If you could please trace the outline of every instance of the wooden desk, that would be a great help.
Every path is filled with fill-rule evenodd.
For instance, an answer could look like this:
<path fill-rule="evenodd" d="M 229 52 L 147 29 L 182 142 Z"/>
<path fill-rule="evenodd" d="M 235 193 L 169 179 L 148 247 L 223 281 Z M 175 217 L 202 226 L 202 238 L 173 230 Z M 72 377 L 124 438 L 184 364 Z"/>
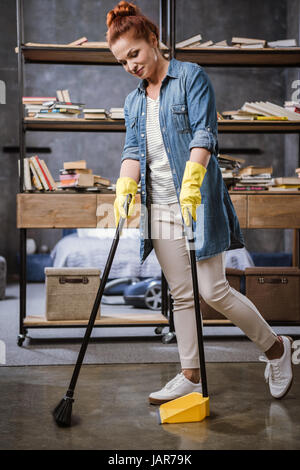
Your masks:
<path fill-rule="evenodd" d="M 114 227 L 113 204 L 116 195 L 109 193 L 87 194 L 50 192 L 51 193 L 21 193 L 17 195 L 17 228 L 53 228 L 104 227 L 108 228 Z M 262 193 L 248 192 L 231 192 L 230 195 L 242 228 L 300 229 L 300 192 L 266 192 Z M 138 227 L 140 211 L 139 207 L 140 197 L 138 194 L 136 198 L 137 203 L 135 215 L 130 219 L 128 227 L 133 228 Z"/>

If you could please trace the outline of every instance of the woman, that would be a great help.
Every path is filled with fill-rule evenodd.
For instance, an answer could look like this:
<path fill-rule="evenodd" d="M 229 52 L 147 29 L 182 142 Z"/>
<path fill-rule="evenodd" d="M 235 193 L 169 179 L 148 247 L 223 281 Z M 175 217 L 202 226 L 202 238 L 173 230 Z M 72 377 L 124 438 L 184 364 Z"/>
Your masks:
<path fill-rule="evenodd" d="M 137 88 L 127 96 L 124 107 L 126 136 L 121 162 L 120 176 L 116 183 L 115 216 L 117 224 L 120 216 L 125 217 L 124 204 L 127 194 L 133 195 L 129 210 L 129 216 L 133 214 L 137 184 L 141 179 L 141 263 L 145 260 L 153 248 L 166 278 L 174 301 L 174 321 L 182 371 L 160 390 L 150 394 L 149 401 L 153 404 L 160 404 L 194 391 L 201 392 L 201 387 L 190 262 L 183 230 L 184 224 L 189 225 L 189 211 L 192 216 L 192 225 L 195 232 L 195 242 L 199 291 L 204 300 L 240 328 L 266 355 L 267 366 L 265 376 L 273 397 L 280 398 L 286 394 L 292 382 L 291 351 L 291 338 L 277 336 L 250 301 L 244 296 L 230 287 L 225 275 L 225 250 L 244 247 L 244 243 L 238 220 L 218 166 L 217 120 L 214 93 L 209 78 L 199 65 L 175 60 L 168 61 L 160 54 L 158 28 L 134 5 L 122 0 L 107 16 L 107 39 L 111 51 L 127 72 L 142 79 Z"/>

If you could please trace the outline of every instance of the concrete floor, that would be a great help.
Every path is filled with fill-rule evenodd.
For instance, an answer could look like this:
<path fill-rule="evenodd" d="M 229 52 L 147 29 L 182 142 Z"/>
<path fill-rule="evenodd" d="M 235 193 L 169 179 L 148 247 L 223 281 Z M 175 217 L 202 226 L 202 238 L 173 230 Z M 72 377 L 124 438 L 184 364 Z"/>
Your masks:
<path fill-rule="evenodd" d="M 185 450 L 278 449 L 300 449 L 300 366 L 294 366 L 295 377 L 291 392 L 282 400 L 271 399 L 263 377 L 264 363 L 208 363 L 207 368 L 211 414 L 204 422 L 196 423 L 158 425 L 156 406 L 149 405 L 147 400 L 149 392 L 157 390 L 178 372 L 178 364 L 83 365 L 74 397 L 73 416 L 74 425 L 70 428 L 57 428 L 50 412 L 64 395 L 73 370 L 73 366 L 46 366 L 0 367 L 0 450 L 42 449 L 90 449 L 139 450 L 143 449 L 162 450 Z"/>

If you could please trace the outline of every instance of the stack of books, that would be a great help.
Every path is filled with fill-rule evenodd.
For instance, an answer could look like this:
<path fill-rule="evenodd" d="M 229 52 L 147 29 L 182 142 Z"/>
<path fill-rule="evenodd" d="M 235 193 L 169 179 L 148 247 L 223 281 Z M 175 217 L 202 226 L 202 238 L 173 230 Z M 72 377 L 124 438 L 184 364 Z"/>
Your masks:
<path fill-rule="evenodd" d="M 266 190 L 274 184 L 274 178 L 272 178 L 273 168 L 271 167 L 260 167 L 251 165 L 246 167 L 239 170 L 239 181 L 230 189 L 240 191 L 262 191 Z"/>
<path fill-rule="evenodd" d="M 24 191 L 53 191 L 57 190 L 57 185 L 54 180 L 45 162 L 36 155 L 28 158 L 24 158 L 24 183 L 23 187 Z M 19 161 L 19 173 L 20 171 L 20 159 Z"/>
<path fill-rule="evenodd" d="M 91 120 L 100 120 L 107 119 L 109 115 L 107 110 L 103 108 L 85 108 L 84 110 L 83 108 L 84 118 L 84 119 Z"/>
<path fill-rule="evenodd" d="M 279 177 L 274 179 L 274 183 L 272 187 L 268 188 L 271 191 L 285 191 L 296 190 L 300 190 L 300 181 L 299 177 Z"/>
<path fill-rule="evenodd" d="M 270 102 L 256 101 L 258 102 L 245 102 L 241 108 L 237 110 L 229 111 L 223 111 L 221 116 L 227 119 L 250 121 L 300 121 L 300 113 L 292 111 L 286 108 Z"/>
<path fill-rule="evenodd" d="M 201 48 L 208 47 L 215 48 L 248 49 L 278 48 L 284 48 L 297 47 L 297 41 L 294 39 L 286 39 L 282 40 L 268 41 L 264 39 L 259 39 L 240 37 L 232 37 L 231 44 L 228 44 L 226 40 L 215 42 L 208 40 L 202 43 L 202 38 L 201 34 L 199 34 L 180 42 L 176 43 L 176 48 Z"/>
<path fill-rule="evenodd" d="M 245 161 L 244 159 L 238 158 L 223 154 L 218 154 L 218 161 L 220 169 L 222 173 L 222 176 L 227 187 L 227 188 L 231 188 L 239 180 L 238 175 L 239 169 Z"/>
<path fill-rule="evenodd" d="M 110 119 L 124 119 L 124 108 L 110 108 L 108 115 Z"/>
<path fill-rule="evenodd" d="M 64 168 L 59 171 L 59 177 L 60 181 L 59 186 L 60 189 L 66 189 L 70 188 L 79 189 L 85 189 L 97 187 L 98 188 L 108 188 L 111 184 L 110 180 L 99 175 L 94 175 L 91 169 L 87 168 L 87 164 L 85 160 L 80 160 L 78 161 L 72 161 L 64 162 L 63 166 Z"/>
<path fill-rule="evenodd" d="M 56 97 L 23 97 L 23 103 L 25 106 L 25 112 L 27 117 L 47 119 L 72 119 L 77 118 L 82 111 L 84 104 L 80 103 L 72 103 L 70 97 L 68 90 L 56 90 Z"/>

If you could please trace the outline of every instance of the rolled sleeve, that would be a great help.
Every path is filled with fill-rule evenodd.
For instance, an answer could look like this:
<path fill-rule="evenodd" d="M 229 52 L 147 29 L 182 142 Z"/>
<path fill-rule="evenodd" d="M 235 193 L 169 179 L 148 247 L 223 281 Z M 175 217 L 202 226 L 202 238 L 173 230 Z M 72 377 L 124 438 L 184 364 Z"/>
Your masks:
<path fill-rule="evenodd" d="M 196 147 L 199 148 L 205 148 L 210 152 L 214 154 L 217 152 L 217 140 L 213 133 L 207 130 L 200 130 L 202 129 L 198 130 L 194 133 L 193 138 L 189 145 L 189 150 Z"/>
<path fill-rule="evenodd" d="M 121 163 L 126 159 L 130 159 L 140 161 L 139 151 L 139 147 L 136 133 L 136 129 L 135 127 L 137 123 L 135 118 L 129 118 L 128 110 L 127 101 L 125 101 L 124 108 L 124 113 L 125 123 L 126 129 L 125 142 L 123 150 L 121 157 Z"/>
<path fill-rule="evenodd" d="M 205 148 L 209 151 L 214 154 L 218 152 L 217 130 L 217 116 L 214 91 L 212 85 L 208 76 L 200 66 L 193 66 L 193 70 L 188 74 L 187 81 L 187 96 L 189 120 L 192 132 L 192 139 L 189 145 L 190 150 L 195 147 Z"/>

